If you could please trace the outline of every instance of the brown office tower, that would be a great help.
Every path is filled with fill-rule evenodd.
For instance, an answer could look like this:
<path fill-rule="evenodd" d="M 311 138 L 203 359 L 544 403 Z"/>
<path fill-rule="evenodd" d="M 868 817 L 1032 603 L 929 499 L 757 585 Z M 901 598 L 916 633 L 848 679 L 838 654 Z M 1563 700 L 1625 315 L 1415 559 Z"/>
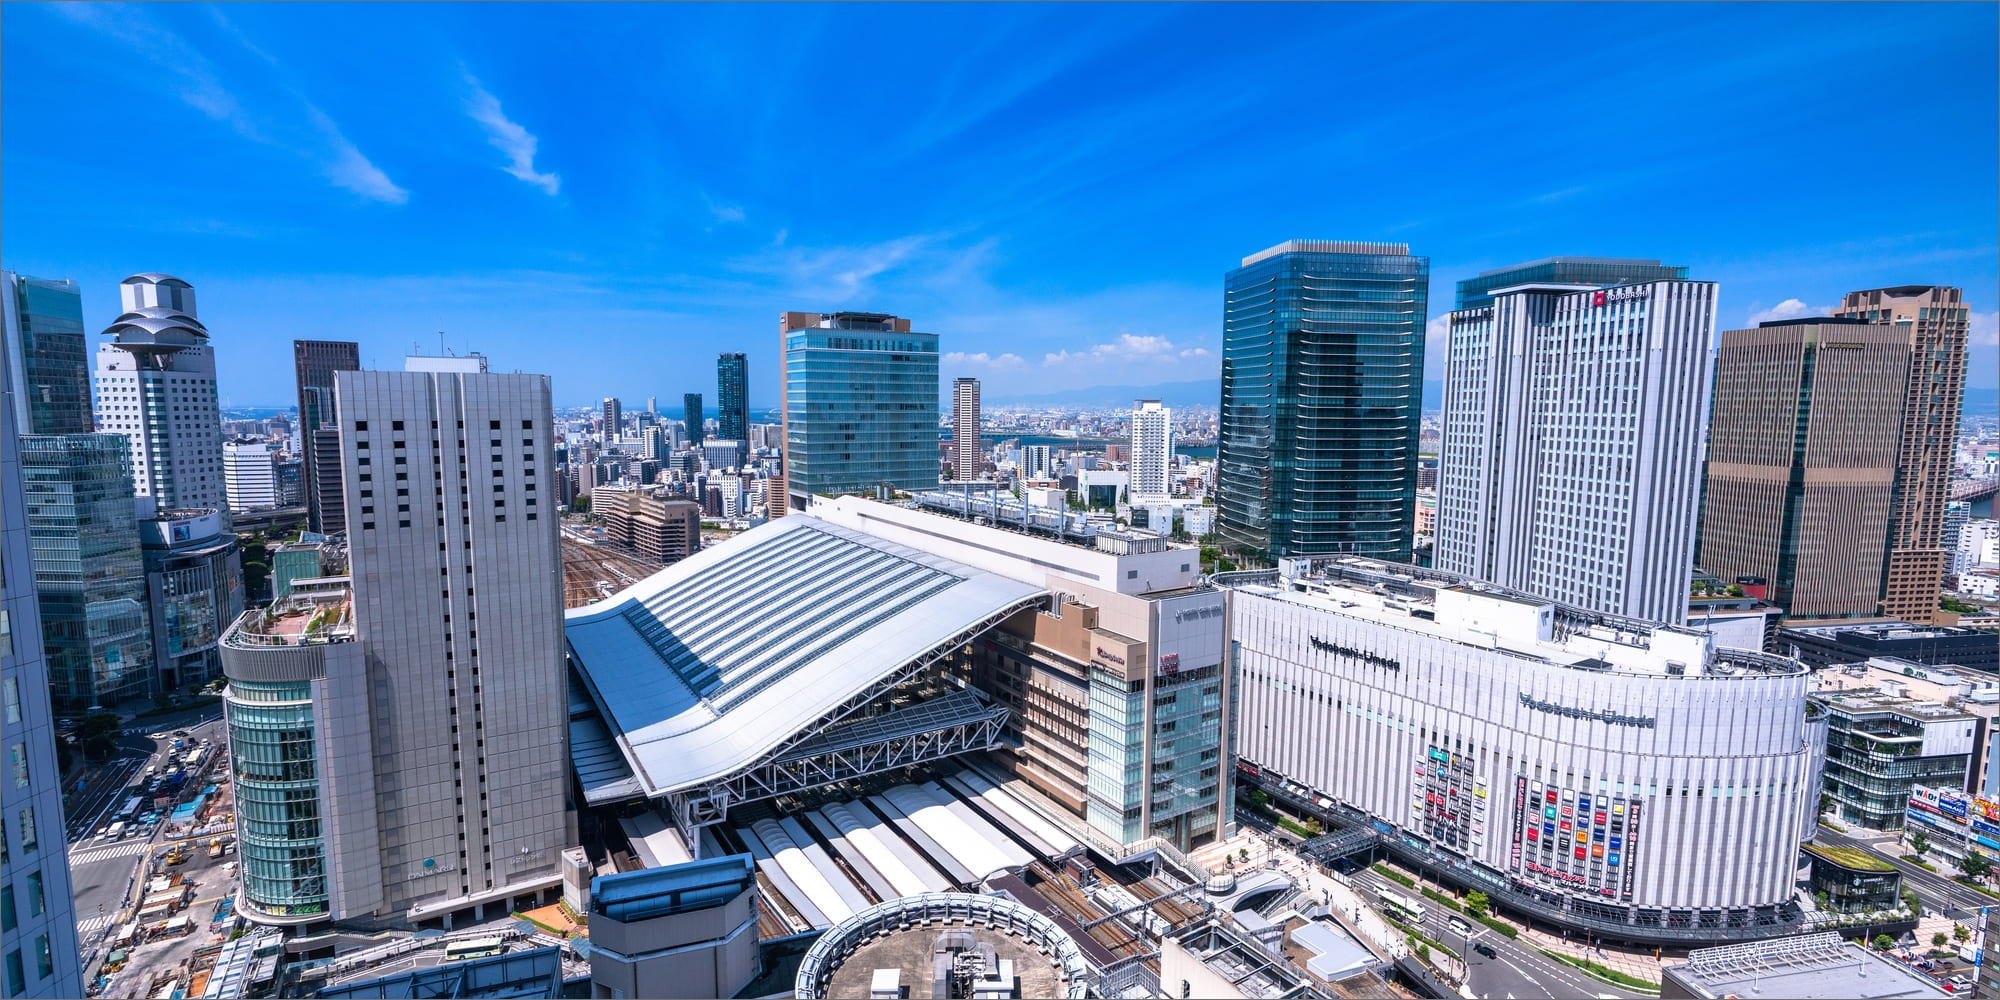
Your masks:
<path fill-rule="evenodd" d="M 1698 558 L 1701 568 L 1726 581 L 1755 576 L 1768 582 L 1767 598 L 1795 618 L 1868 618 L 1876 615 L 1883 569 L 1880 553 L 1888 531 L 1909 351 L 1906 334 L 1890 325 L 1852 319 L 1813 318 L 1765 323 L 1755 329 L 1725 331 L 1719 337 Z"/>
<path fill-rule="evenodd" d="M 294 340 L 294 346 L 303 486 L 308 508 L 310 530 L 327 534 L 345 533 L 344 498 L 334 397 L 334 372 L 360 370 L 358 343 L 309 340 Z"/>
<path fill-rule="evenodd" d="M 700 530 L 701 506 L 693 501 L 669 497 L 659 489 L 601 486 L 591 491 L 591 511 L 603 519 L 606 539 L 629 547 L 651 563 L 669 565 L 698 551 L 701 543 Z"/>
<path fill-rule="evenodd" d="M 1901 433 L 1881 600 L 1881 614 L 1917 624 L 1946 624 L 1938 620 L 1942 579 L 1949 556 L 1940 545 L 1964 384 L 1969 316 L 1958 287 L 1911 285 L 1847 293 L 1835 315 L 1890 324 L 1903 334 L 1911 355 L 1901 420 Z"/>

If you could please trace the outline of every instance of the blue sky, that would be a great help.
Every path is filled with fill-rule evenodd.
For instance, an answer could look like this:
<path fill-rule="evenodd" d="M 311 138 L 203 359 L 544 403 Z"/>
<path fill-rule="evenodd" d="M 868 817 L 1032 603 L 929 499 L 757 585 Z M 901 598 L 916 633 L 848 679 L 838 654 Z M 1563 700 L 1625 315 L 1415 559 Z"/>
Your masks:
<path fill-rule="evenodd" d="M 1479 270 L 1554 254 L 1660 257 L 1721 283 L 1723 326 L 1826 308 L 1848 289 L 1907 283 L 1959 284 L 1977 315 L 1972 385 L 1996 385 L 1995 312 L 2000 293 L 1995 4 L 1170 6 L 9 5 L 1 11 L 0 246 L 9 269 L 81 281 L 93 330 L 116 316 L 116 281 L 132 271 L 167 270 L 196 284 L 232 405 L 289 402 L 293 337 L 359 339 L 365 361 L 389 368 L 413 344 L 485 350 L 499 368 L 552 373 L 559 403 L 713 390 L 716 351 L 749 352 L 755 405 L 776 402 L 776 317 L 782 309 L 894 311 L 943 336 L 944 374 L 987 378 L 989 396 L 1212 377 L 1219 367 L 1221 276 L 1244 255 L 1288 238 L 1405 241 L 1432 260 L 1431 325 L 1450 308 L 1452 283 Z"/>

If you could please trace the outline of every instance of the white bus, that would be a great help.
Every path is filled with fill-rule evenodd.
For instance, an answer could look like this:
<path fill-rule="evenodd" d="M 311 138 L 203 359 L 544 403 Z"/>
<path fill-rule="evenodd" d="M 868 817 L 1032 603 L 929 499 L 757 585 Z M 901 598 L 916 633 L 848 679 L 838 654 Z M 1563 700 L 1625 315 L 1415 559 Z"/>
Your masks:
<path fill-rule="evenodd" d="M 1393 891 L 1383 890 L 1378 893 L 1382 908 L 1389 916 L 1410 924 L 1421 924 L 1426 921 L 1427 913 L 1423 903 Z"/>

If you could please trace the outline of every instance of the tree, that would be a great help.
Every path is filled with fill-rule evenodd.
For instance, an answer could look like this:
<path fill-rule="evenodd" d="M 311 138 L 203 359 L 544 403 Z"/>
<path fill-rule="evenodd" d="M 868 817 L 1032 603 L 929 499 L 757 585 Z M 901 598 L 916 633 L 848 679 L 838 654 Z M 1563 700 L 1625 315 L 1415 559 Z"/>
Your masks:
<path fill-rule="evenodd" d="M 1940 949 L 1944 947 L 1949 940 L 1949 936 L 1944 932 L 1941 931 L 1934 934 L 1932 938 L 1932 942 L 1933 946 Z"/>
<path fill-rule="evenodd" d="M 1960 943 L 1967 943 L 1971 938 L 1972 934 L 1969 928 L 1962 924 L 1955 924 L 1952 933 L 1953 939 Z"/>
<path fill-rule="evenodd" d="M 1960 869 L 1966 876 L 1983 879 L 1991 874 L 1993 869 L 1991 860 L 1984 854 L 1976 850 L 1969 850 L 1959 864 Z"/>
<path fill-rule="evenodd" d="M 1466 911 L 1476 917 L 1485 916 L 1490 906 L 1490 898 L 1483 892 L 1475 890 L 1466 895 L 1464 902 Z"/>
<path fill-rule="evenodd" d="M 1877 936 L 1873 941 L 1873 945 L 1876 950 L 1880 952 L 1889 952 L 1894 946 L 1894 939 L 1889 935 L 1885 933 Z"/>
<path fill-rule="evenodd" d="M 1917 855 L 1922 856 L 1928 853 L 1932 846 L 1927 836 L 1923 831 L 1919 830 L 1914 833 L 1910 839 L 1911 850 Z"/>

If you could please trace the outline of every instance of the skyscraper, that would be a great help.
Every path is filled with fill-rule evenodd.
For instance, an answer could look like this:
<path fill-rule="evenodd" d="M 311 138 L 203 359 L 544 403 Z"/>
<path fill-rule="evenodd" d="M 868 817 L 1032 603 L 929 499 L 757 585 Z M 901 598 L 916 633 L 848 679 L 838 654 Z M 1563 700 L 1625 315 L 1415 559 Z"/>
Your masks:
<path fill-rule="evenodd" d="M 239 542 L 222 511 L 206 510 L 176 512 L 139 520 L 138 527 L 145 568 L 149 618 L 154 644 L 154 660 L 163 690 L 207 682 L 219 674 L 220 663 L 217 648 L 223 630 L 238 616 L 244 605 Z"/>
<path fill-rule="evenodd" d="M 557 515 L 553 479 L 551 388 L 547 376 L 485 373 L 474 359 L 421 358 L 405 372 L 341 372 L 336 377 L 349 530 L 348 580 L 294 582 L 287 602 L 240 618 L 223 644 L 234 782 L 243 817 L 244 915 L 261 923 L 315 925 L 328 920 L 407 927 L 469 910 L 476 916 L 509 912 L 520 899 L 546 895 L 559 883 L 558 854 L 576 839 L 566 803 L 567 740 Z M 322 761 L 319 767 L 286 769 L 293 760 Z"/>
<path fill-rule="evenodd" d="M 1437 568 L 1545 596 L 1593 611 L 1674 624 L 1685 619 L 1710 398 L 1710 341 L 1714 331 L 1716 287 L 1712 282 L 1660 279 L 1607 288 L 1530 282 L 1493 287 L 1491 304 L 1452 313 L 1435 554 Z"/>
<path fill-rule="evenodd" d="M 19 374 L 14 276 L 7 276 L 7 333 L 0 341 L 0 707 L 0 744 L 7 758 L 4 807 L 0 807 L 0 894 L 6 929 L 0 937 L 0 983 L 7 997 L 75 997 L 84 995 L 65 833 L 61 772 L 56 754 L 54 722 L 26 501 L 18 452 L 19 435 L 30 425 L 20 419 L 22 385 L 34 385 Z M 88 386 L 78 351 L 69 380 Z M 37 398 L 60 401 L 66 394 L 59 392 Z"/>
<path fill-rule="evenodd" d="M 698 450 L 705 439 L 705 416 L 703 396 L 701 393 L 686 393 L 684 397 L 684 422 L 687 431 L 690 447 Z"/>
<path fill-rule="evenodd" d="M 1757 329 L 1723 331 L 1718 348 L 1697 564 L 1726 582 L 1753 575 L 1768 581 L 1767 598 L 1794 618 L 1873 617 L 1877 612 L 1882 570 L 1879 539 L 1886 538 L 1909 353 L 1908 337 L 1889 325 L 1858 320 L 1802 319 L 1764 323 Z"/>
<path fill-rule="evenodd" d="M 1936 622 L 1943 576 L 1949 558 L 1940 544 L 1963 395 L 1969 318 L 1960 289 L 1946 286 L 1909 285 L 1847 293 L 1835 315 L 1891 324 L 1908 339 L 1911 361 L 1902 410 L 1902 430 L 1883 578 L 1881 614 L 1922 625 Z"/>
<path fill-rule="evenodd" d="M 953 468 L 955 478 L 962 480 L 978 479 L 983 469 L 983 452 L 980 436 L 981 408 L 981 384 L 977 378 L 957 377 L 953 385 L 954 438 L 953 445 Z"/>
<path fill-rule="evenodd" d="M 601 412 L 602 428 L 602 439 L 608 445 L 619 437 L 622 431 L 622 406 L 620 400 L 614 397 L 606 397 L 602 402 Z"/>
<path fill-rule="evenodd" d="M 360 370 L 358 342 L 294 340 L 295 373 L 298 398 L 300 458 L 311 530 L 327 534 L 343 534 L 346 528 L 338 451 L 338 419 L 333 392 L 334 372 Z"/>
<path fill-rule="evenodd" d="M 870 491 L 885 485 L 898 490 L 931 490 L 938 485 L 938 339 L 935 334 L 913 333 L 910 320 L 880 313 L 838 312 L 831 314 L 788 312 L 780 317 L 785 339 L 784 386 L 787 509 L 803 510 L 814 496 Z"/>
<path fill-rule="evenodd" d="M 145 576 L 132 480 L 129 475 L 130 445 L 122 435 L 108 434 L 26 435 L 20 439 L 20 472 L 30 507 L 29 528 L 35 560 L 35 583 L 40 595 L 41 632 L 53 698 L 59 711 L 74 711 L 151 695 L 156 679 Z"/>
<path fill-rule="evenodd" d="M 1131 456 L 1129 493 L 1136 501 L 1171 497 L 1170 475 L 1173 467 L 1173 430 L 1171 409 L 1162 406 L 1159 400 L 1137 400 L 1134 405 L 1130 424 Z"/>
<path fill-rule="evenodd" d="M 1224 345 L 1218 449 L 1218 535 L 1228 549 L 1269 559 L 1290 555 L 1346 553 L 1404 563 L 1411 559 L 1428 285 L 1428 258 L 1409 256 L 1407 245 L 1293 240 L 1249 256 L 1225 277 Z"/>
<path fill-rule="evenodd" d="M 746 356 L 741 353 L 722 353 L 718 359 L 718 405 L 717 409 L 718 435 L 721 439 L 749 442 L 747 370 Z"/>
<path fill-rule="evenodd" d="M 133 485 L 137 495 L 152 497 L 161 510 L 206 508 L 227 509 L 214 359 L 206 329 L 196 317 L 194 289 L 183 280 L 156 272 L 130 276 L 120 284 L 125 312 L 103 332 L 115 339 L 99 347 L 96 363 L 98 425 L 104 430 L 125 435 L 130 440 Z"/>
<path fill-rule="evenodd" d="M 17 434 L 77 434 L 94 432 L 87 348 L 78 288 L 74 282 L 19 276 L 10 271 L 0 273 L 0 281 L 4 281 L 5 328 L 15 341 L 17 360 L 11 377 Z"/>
<path fill-rule="evenodd" d="M 1558 256 L 1482 272 L 1474 278 L 1457 282 L 1454 312 L 1492 305 L 1495 290 L 1528 283 L 1563 285 L 1615 286 L 1664 279 L 1686 279 L 1688 270 L 1685 266 L 1664 265 L 1658 260 L 1569 256 Z"/>

